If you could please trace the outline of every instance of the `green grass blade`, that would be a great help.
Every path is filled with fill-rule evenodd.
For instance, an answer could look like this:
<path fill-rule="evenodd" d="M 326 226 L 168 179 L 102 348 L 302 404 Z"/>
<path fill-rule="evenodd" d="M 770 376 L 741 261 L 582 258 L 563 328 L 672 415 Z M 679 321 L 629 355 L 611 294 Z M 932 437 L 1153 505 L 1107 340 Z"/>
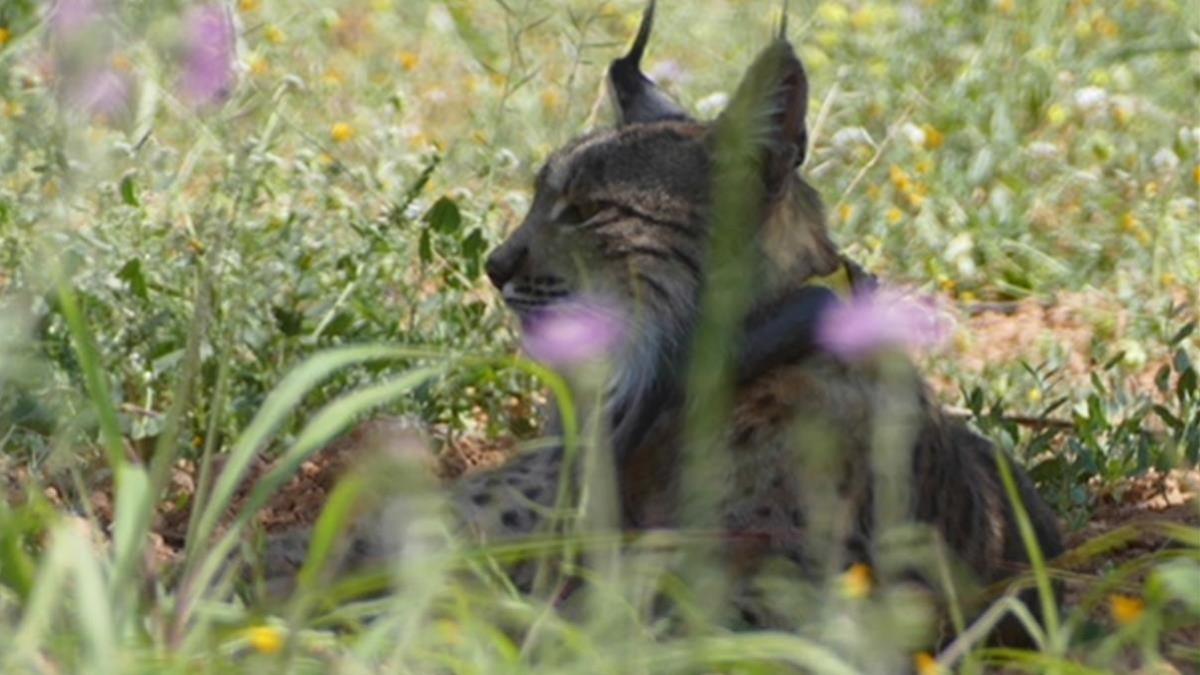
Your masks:
<path fill-rule="evenodd" d="M 315 355 L 295 369 L 274 389 L 247 428 L 235 441 L 224 469 L 214 484 L 208 503 L 195 505 L 204 509 L 194 531 L 189 533 L 188 562 L 193 563 L 197 547 L 205 545 L 215 528 L 220 517 L 230 505 L 237 488 L 244 477 L 258 450 L 311 389 L 339 369 L 363 362 L 412 358 L 438 358 L 446 355 L 428 350 L 382 345 L 369 345 L 334 349 Z"/>
<path fill-rule="evenodd" d="M 128 465 L 121 468 L 116 481 L 116 505 L 113 525 L 114 533 L 114 570 L 130 569 L 136 562 L 146 542 L 153 511 L 145 508 L 146 504 L 154 505 L 154 497 L 147 472 L 140 466 Z M 118 604 L 124 603 L 125 584 L 118 582 L 119 573 L 114 571 L 114 582 L 111 589 L 111 601 Z"/>
<path fill-rule="evenodd" d="M 1002 452 L 997 451 L 996 460 L 1005 489 L 1010 501 L 1035 579 L 1042 610 L 1042 618 L 1046 625 L 1047 643 L 1056 652 L 1064 646 L 1059 643 L 1060 631 L 1060 624 L 1057 598 L 1052 586 L 1045 559 L 1038 543 L 1037 535 L 1019 493 L 1008 457 Z"/>
<path fill-rule="evenodd" d="M 74 617 L 87 648 L 87 672 L 110 673 L 116 664 L 117 645 L 114 618 L 99 563 L 88 542 L 80 533 L 76 521 L 65 521 L 52 531 L 52 544 L 39 570 L 37 580 L 14 639 L 15 649 L 6 660 L 8 666 L 5 670 L 26 671 L 44 649 L 58 612 L 69 610 L 69 615 Z M 67 596 L 73 589 L 75 598 L 74 604 L 65 603 Z M 73 588 L 66 583 L 69 578 L 74 582 Z"/>
<path fill-rule="evenodd" d="M 251 491 L 241 512 L 213 547 L 208 548 L 197 569 L 187 575 L 185 596 L 192 597 L 199 596 L 215 576 L 234 547 L 240 533 L 253 516 L 299 468 L 312 454 L 324 446 L 356 419 L 359 414 L 395 399 L 445 371 L 445 365 L 412 370 L 392 380 L 348 394 L 326 405 L 303 430 L 296 441 L 275 466 Z M 377 351 L 346 350 L 336 355 L 344 357 L 368 354 L 376 358 L 382 353 Z M 191 607 L 190 602 L 181 601 L 178 623 L 184 620 Z M 329 365 L 327 360 L 320 365 Z"/>
<path fill-rule="evenodd" d="M 61 270 L 58 282 L 58 298 L 62 314 L 68 325 L 75 351 L 86 382 L 88 395 L 98 417 L 101 439 L 110 467 L 114 472 L 126 463 L 125 447 L 120 424 L 100 355 L 89 327 L 79 305 L 76 292 Z"/>

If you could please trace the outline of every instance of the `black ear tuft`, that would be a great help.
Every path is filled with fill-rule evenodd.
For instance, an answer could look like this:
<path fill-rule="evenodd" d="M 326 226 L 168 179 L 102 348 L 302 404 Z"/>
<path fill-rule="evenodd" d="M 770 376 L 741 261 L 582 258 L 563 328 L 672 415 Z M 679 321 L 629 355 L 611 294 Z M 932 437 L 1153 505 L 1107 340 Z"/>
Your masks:
<path fill-rule="evenodd" d="M 625 125 L 673 119 L 688 119 L 687 113 L 641 72 L 640 66 L 652 29 L 656 2 L 651 0 L 646 9 L 638 32 L 630 51 L 623 57 L 612 62 L 609 71 L 609 85 L 618 112 L 620 125 Z"/>

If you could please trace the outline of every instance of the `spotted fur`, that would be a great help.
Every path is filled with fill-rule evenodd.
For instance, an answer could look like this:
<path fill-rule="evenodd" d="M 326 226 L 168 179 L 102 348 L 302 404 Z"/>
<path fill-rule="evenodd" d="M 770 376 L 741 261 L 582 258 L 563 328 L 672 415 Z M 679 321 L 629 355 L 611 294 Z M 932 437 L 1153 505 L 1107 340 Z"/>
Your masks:
<path fill-rule="evenodd" d="M 622 303 L 631 319 L 632 337 L 618 357 L 608 401 L 627 527 L 645 529 L 682 527 L 692 495 L 684 493 L 682 426 L 686 399 L 679 385 L 706 282 L 707 247 L 711 237 L 715 152 L 724 117 L 707 124 L 693 120 L 635 69 L 647 39 L 652 8 L 629 56 L 614 63 L 611 80 L 622 123 L 618 128 L 585 136 L 554 153 L 538 176 L 533 205 L 524 221 L 487 261 L 487 273 L 512 309 L 526 322 L 550 305 L 586 294 L 605 295 Z M 899 522 L 925 523 L 979 581 L 995 581 L 1018 571 L 1028 560 L 998 474 L 996 448 L 957 421 L 947 420 L 929 399 L 915 370 L 905 374 L 909 399 L 898 414 L 884 414 L 896 377 L 884 378 L 869 365 L 847 363 L 805 348 L 785 358 L 775 346 L 769 354 L 741 354 L 743 364 L 761 358 L 765 365 L 738 382 L 730 430 L 713 444 L 729 457 L 732 468 L 721 503 L 722 525 L 731 536 L 726 558 L 731 572 L 749 576 L 780 558 L 808 578 L 855 561 L 877 562 L 881 484 L 899 482 Z M 747 310 L 746 333 L 755 336 L 754 317 L 787 307 L 813 277 L 827 275 L 846 263 L 828 236 L 819 196 L 793 169 L 805 155 L 807 80 L 789 45 L 781 40 L 765 49 L 730 105 L 762 115 L 765 130 L 752 150 L 761 153 L 762 221 L 756 231 L 755 305 Z M 1042 549 L 1052 557 L 1062 549 L 1054 518 L 1024 475 L 1017 471 L 1021 496 L 1032 517 Z M 881 473 L 872 455 L 882 423 L 909 445 L 899 476 Z M 827 487 L 847 517 L 817 533 L 810 525 L 814 495 Z M 623 420 L 654 410 L 631 434 L 621 435 Z M 931 580 L 928 571 L 909 566 L 897 573 Z M 531 294 L 541 281 L 555 293 Z"/>

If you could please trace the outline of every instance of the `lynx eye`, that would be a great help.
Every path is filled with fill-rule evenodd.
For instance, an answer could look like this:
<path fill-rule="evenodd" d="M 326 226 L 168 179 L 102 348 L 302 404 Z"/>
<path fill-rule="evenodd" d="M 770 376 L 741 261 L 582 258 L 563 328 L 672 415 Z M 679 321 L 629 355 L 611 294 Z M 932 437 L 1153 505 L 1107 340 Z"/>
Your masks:
<path fill-rule="evenodd" d="M 557 220 L 562 223 L 568 225 L 577 225 L 585 223 L 597 215 L 603 208 L 603 204 L 598 202 L 584 201 L 568 202 L 560 209 Z"/>

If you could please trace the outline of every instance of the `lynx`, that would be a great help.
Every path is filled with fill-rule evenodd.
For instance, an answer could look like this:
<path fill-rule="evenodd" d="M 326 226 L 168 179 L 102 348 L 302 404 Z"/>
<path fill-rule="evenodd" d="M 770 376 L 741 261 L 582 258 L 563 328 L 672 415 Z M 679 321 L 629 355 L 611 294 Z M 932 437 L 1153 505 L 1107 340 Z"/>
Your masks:
<path fill-rule="evenodd" d="M 821 349 L 811 337 L 820 313 L 837 299 L 814 283 L 835 274 L 847 278 L 853 293 L 871 287 L 873 280 L 838 251 L 827 230 L 820 197 L 797 173 L 806 155 L 808 85 L 805 71 L 784 36 L 761 52 L 730 102 L 730 110 L 750 111 L 763 130 L 752 138 L 758 213 L 754 223 L 754 299 L 739 321 L 740 348 L 734 359 L 731 425 L 707 446 L 730 467 L 716 499 L 723 538 L 719 558 L 745 597 L 735 600 L 742 625 L 789 626 L 780 609 L 754 600 L 753 579 L 765 570 L 811 580 L 854 563 L 876 564 L 881 549 L 878 487 L 890 481 L 901 485 L 899 521 L 923 524 L 978 581 L 993 582 L 1019 571 L 1029 560 L 998 470 L 999 451 L 987 441 L 939 411 L 910 367 L 899 376 L 909 385 L 900 420 L 887 418 L 883 410 L 894 390 L 873 362 L 847 362 Z M 708 277 L 719 136 L 732 117 L 729 111 L 709 123 L 697 121 L 640 72 L 655 12 L 651 1 L 630 52 L 610 65 L 608 83 L 619 115 L 617 127 L 578 137 L 553 153 L 537 175 L 532 205 L 520 226 L 488 257 L 485 273 L 524 324 L 579 297 L 604 296 L 621 304 L 629 338 L 617 350 L 604 404 L 625 530 L 684 528 L 691 500 L 684 474 L 683 447 L 689 397 L 684 381 L 706 285 L 721 282 Z M 453 509 L 469 531 L 487 540 L 520 537 L 538 531 L 555 502 L 565 454 L 556 448 L 521 455 L 499 469 L 466 476 L 448 487 Z M 1055 518 L 1024 474 L 1014 467 L 1020 494 L 1044 554 L 1052 557 L 1062 551 Z M 872 462 L 878 423 L 898 426 L 892 437 L 911 440 L 903 464 L 888 474 Z M 844 510 L 840 520 L 820 511 L 821 492 Z M 914 564 L 897 575 L 927 577 Z"/>

